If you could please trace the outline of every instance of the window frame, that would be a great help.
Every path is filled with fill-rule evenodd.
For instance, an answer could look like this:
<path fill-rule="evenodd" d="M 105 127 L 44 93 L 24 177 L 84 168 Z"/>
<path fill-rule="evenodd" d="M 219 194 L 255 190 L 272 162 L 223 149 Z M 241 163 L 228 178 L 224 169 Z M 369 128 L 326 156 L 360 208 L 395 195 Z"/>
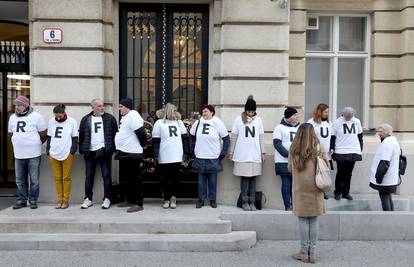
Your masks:
<path fill-rule="evenodd" d="M 363 94 L 362 109 L 362 114 L 357 114 L 361 121 L 363 128 L 369 128 L 369 124 L 370 118 L 369 114 L 370 80 L 370 63 L 371 59 L 370 55 L 371 49 L 371 18 L 369 14 L 329 13 L 308 13 L 307 16 L 322 16 L 333 17 L 332 34 L 332 51 L 314 51 L 306 49 L 306 41 L 305 44 L 305 58 L 329 58 L 330 60 L 329 102 L 330 110 L 330 118 L 336 119 L 338 112 L 337 102 L 338 92 L 338 66 L 340 58 L 363 58 L 364 60 Z M 358 17 L 366 19 L 365 32 L 365 51 L 339 51 L 339 17 Z"/>

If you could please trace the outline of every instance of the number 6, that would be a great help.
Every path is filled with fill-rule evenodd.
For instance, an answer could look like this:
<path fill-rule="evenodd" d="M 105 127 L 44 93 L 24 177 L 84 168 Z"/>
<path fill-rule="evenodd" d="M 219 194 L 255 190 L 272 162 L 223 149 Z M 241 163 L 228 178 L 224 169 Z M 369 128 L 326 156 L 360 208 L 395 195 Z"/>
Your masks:
<path fill-rule="evenodd" d="M 55 38 L 55 31 L 53 30 L 51 31 L 50 32 L 50 38 Z"/>

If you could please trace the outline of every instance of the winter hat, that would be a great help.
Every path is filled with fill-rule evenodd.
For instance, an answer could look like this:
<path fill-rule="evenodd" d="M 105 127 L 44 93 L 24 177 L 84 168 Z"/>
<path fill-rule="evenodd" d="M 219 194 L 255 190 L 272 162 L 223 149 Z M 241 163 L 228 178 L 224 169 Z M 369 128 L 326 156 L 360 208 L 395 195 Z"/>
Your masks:
<path fill-rule="evenodd" d="M 288 119 L 293 115 L 299 112 L 294 108 L 292 107 L 287 107 L 284 112 L 284 116 L 287 120 Z"/>
<path fill-rule="evenodd" d="M 129 98 L 124 98 L 126 99 L 122 99 L 120 102 L 121 105 L 131 110 L 135 109 L 134 108 L 134 105 L 133 100 Z"/>
<path fill-rule="evenodd" d="M 20 105 L 26 107 L 26 108 L 30 106 L 30 102 L 28 98 L 22 95 L 21 95 L 17 97 L 14 102 L 15 105 Z"/>
<path fill-rule="evenodd" d="M 245 107 L 244 106 L 245 111 L 256 111 L 256 102 L 253 98 L 253 95 L 249 95 L 249 96 L 246 102 Z"/>

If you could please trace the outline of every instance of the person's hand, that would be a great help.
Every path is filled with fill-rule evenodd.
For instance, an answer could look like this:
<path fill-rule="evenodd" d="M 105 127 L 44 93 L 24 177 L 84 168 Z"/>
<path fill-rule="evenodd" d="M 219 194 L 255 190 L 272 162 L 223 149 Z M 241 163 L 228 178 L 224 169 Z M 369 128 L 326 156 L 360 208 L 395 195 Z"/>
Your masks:
<path fill-rule="evenodd" d="M 228 158 L 231 160 L 233 159 L 233 154 L 229 154 Z"/>
<path fill-rule="evenodd" d="M 264 163 L 266 160 L 266 155 L 267 154 L 263 153 L 261 155 L 262 162 Z"/>
<path fill-rule="evenodd" d="M 329 156 L 332 156 L 335 152 L 334 148 L 333 150 L 332 148 L 329 152 Z"/>

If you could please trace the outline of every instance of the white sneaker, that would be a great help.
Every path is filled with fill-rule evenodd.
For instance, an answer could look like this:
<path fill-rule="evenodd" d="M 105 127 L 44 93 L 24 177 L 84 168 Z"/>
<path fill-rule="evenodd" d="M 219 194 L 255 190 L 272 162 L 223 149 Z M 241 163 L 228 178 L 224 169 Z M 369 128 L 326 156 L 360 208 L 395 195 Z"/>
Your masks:
<path fill-rule="evenodd" d="M 105 198 L 102 204 L 102 209 L 109 209 L 109 208 L 111 204 L 110 200 L 107 198 Z"/>
<path fill-rule="evenodd" d="M 170 201 L 166 200 L 165 199 L 163 206 L 164 209 L 168 209 L 170 205 Z"/>
<path fill-rule="evenodd" d="M 81 209 L 86 209 L 92 206 L 93 205 L 92 201 L 87 198 L 85 198 L 83 204 L 81 205 Z"/>
<path fill-rule="evenodd" d="M 170 207 L 171 209 L 175 209 L 177 207 L 176 202 L 176 197 L 172 196 L 174 197 L 171 197 L 170 203 Z"/>

